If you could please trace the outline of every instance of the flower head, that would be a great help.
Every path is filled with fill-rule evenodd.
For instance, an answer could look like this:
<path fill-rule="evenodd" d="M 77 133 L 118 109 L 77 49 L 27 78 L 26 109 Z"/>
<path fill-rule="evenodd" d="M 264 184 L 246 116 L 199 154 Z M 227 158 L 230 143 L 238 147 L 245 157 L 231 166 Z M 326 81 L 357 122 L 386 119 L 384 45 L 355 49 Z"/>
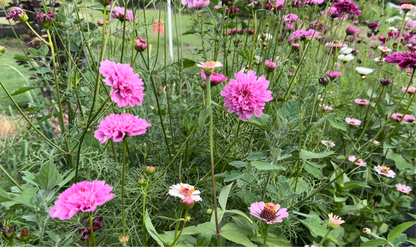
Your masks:
<path fill-rule="evenodd" d="M 328 222 L 328 227 L 332 230 L 334 230 L 338 228 L 341 224 L 345 223 L 345 222 L 341 217 L 334 215 L 332 214 L 334 213 L 331 213 L 327 216 L 329 217 Z"/>
<path fill-rule="evenodd" d="M 271 71 L 275 69 L 276 67 L 276 63 L 272 61 L 268 60 L 265 61 L 265 66 L 267 70 Z"/>
<path fill-rule="evenodd" d="M 364 228 L 363 230 L 363 234 L 364 233 L 368 235 L 371 235 L 372 232 L 371 231 L 369 228 Z"/>
<path fill-rule="evenodd" d="M 402 121 L 404 116 L 403 114 L 399 113 L 395 113 L 390 116 L 397 121 Z"/>
<path fill-rule="evenodd" d="M 416 88 L 413 86 L 409 86 L 409 88 L 405 87 L 402 87 L 402 91 L 405 92 L 412 94 L 416 92 Z"/>
<path fill-rule="evenodd" d="M 414 68 L 416 67 L 416 53 L 414 52 L 404 52 L 400 53 L 394 52 L 393 53 L 387 56 L 386 56 L 384 61 L 387 63 L 397 63 L 398 65 L 401 69 Z"/>
<path fill-rule="evenodd" d="M 220 93 L 224 98 L 224 107 L 228 108 L 228 112 L 232 113 L 235 112 L 239 115 L 239 120 L 246 120 L 250 118 L 253 114 L 258 117 L 260 117 L 264 108 L 265 103 L 273 99 L 271 91 L 267 90 L 269 85 L 269 81 L 263 76 L 257 79 L 256 72 L 251 70 L 246 74 L 241 71 L 235 74 L 236 79 L 231 79 L 229 85 L 228 83 Z"/>
<path fill-rule="evenodd" d="M 49 10 L 47 14 L 43 14 L 39 9 L 36 13 L 36 18 L 39 23 L 40 23 L 43 28 L 48 29 L 52 27 L 52 24 L 55 18 L 55 13 Z"/>
<path fill-rule="evenodd" d="M 250 214 L 260 219 L 268 224 L 270 224 L 279 223 L 283 221 L 283 218 L 285 218 L 289 216 L 288 211 L 287 213 L 287 208 L 280 208 L 280 205 L 278 204 L 260 202 L 256 202 L 251 204 L 249 208 L 250 212 Z"/>
<path fill-rule="evenodd" d="M 346 118 L 345 120 L 349 125 L 353 126 L 357 126 L 361 125 L 361 121 L 357 119 L 350 118 Z"/>
<path fill-rule="evenodd" d="M 59 195 L 54 207 L 52 207 L 49 213 L 52 218 L 58 218 L 62 220 L 69 219 L 73 216 L 80 211 L 85 212 L 90 212 L 96 210 L 98 206 L 102 205 L 115 197 L 115 195 L 110 193 L 112 191 L 113 187 L 105 184 L 105 181 L 98 181 L 96 180 L 92 182 L 86 181 L 74 184 L 69 188 Z"/>
<path fill-rule="evenodd" d="M 194 186 L 187 184 L 180 183 L 175 185 L 170 186 L 169 195 L 183 199 L 188 198 L 188 197 L 194 201 L 202 201 L 202 199 L 200 196 L 200 192 L 199 190 L 195 190 Z M 189 202 L 189 200 L 188 200 L 184 202 Z"/>
<path fill-rule="evenodd" d="M 322 140 L 321 143 L 327 147 L 334 147 L 335 145 L 335 143 L 331 141 L 327 140 Z"/>
<path fill-rule="evenodd" d="M 331 80 L 331 81 L 334 80 L 341 75 L 341 72 L 331 71 L 327 71 L 326 74 Z"/>
<path fill-rule="evenodd" d="M 342 62 L 346 62 L 351 60 L 355 58 L 354 57 L 352 54 L 346 54 L 348 55 L 342 54 L 341 53 L 338 57 L 338 60 L 339 58 Z"/>
<path fill-rule="evenodd" d="M 152 126 L 146 120 L 137 117 L 133 115 L 128 113 L 122 114 L 111 114 L 107 116 L 104 120 L 102 120 L 98 126 L 98 129 L 94 133 L 94 137 L 99 140 L 101 144 L 108 140 L 112 138 L 114 142 L 121 142 L 125 136 L 134 136 L 143 134 L 146 132 L 146 128 Z"/>
<path fill-rule="evenodd" d="M 370 73 L 374 72 L 374 69 L 371 69 L 363 67 L 356 67 L 356 70 L 359 74 L 363 76 L 364 75 L 370 74 Z"/>
<path fill-rule="evenodd" d="M 213 72 L 210 77 L 210 81 L 211 87 L 217 86 L 219 84 L 228 80 L 228 78 L 221 74 L 220 74 Z M 201 72 L 201 76 L 205 81 L 206 79 L 206 75 L 203 69 Z M 202 87 L 206 87 L 206 82 L 201 83 Z"/>
<path fill-rule="evenodd" d="M 201 62 L 198 64 L 197 65 L 198 67 L 202 67 L 206 75 L 210 75 L 214 72 L 215 68 L 224 66 L 221 64 L 223 63 L 212 61 L 209 61 L 205 62 Z"/>
<path fill-rule="evenodd" d="M 99 69 L 100 74 L 106 78 L 103 81 L 109 86 L 113 87 L 113 90 L 111 92 L 111 99 L 118 104 L 119 107 L 123 107 L 129 105 L 132 107 L 136 105 L 141 105 L 143 101 L 144 92 L 143 81 L 139 77 L 139 75 L 134 73 L 133 69 L 131 68 L 129 64 L 123 64 L 117 63 L 107 60 L 101 62 L 101 65 Z"/>
<path fill-rule="evenodd" d="M 348 28 L 347 26 L 346 33 L 348 35 L 356 35 L 360 33 L 359 29 L 355 28 L 351 26 L 349 26 Z"/>
<path fill-rule="evenodd" d="M 125 7 L 114 7 L 114 9 L 113 10 L 117 12 L 111 13 L 111 18 L 114 19 L 118 19 L 118 20 L 123 22 L 124 21 L 128 21 L 130 22 L 135 21 L 136 23 L 138 22 L 138 18 L 137 17 L 134 21 L 133 12 L 134 11 L 127 11 L 127 15 L 125 12 Z"/>
<path fill-rule="evenodd" d="M 412 115 L 405 115 L 403 118 L 403 122 L 412 122 L 416 121 L 416 118 Z"/>
<path fill-rule="evenodd" d="M 377 49 L 384 53 L 390 53 L 392 50 L 390 48 L 383 46 L 378 46 Z"/>
<path fill-rule="evenodd" d="M 403 184 L 396 184 L 396 189 L 401 192 L 407 194 L 411 193 L 409 192 L 412 191 L 411 187 L 407 186 Z"/>
<path fill-rule="evenodd" d="M 24 23 L 28 21 L 28 17 L 24 10 L 18 7 L 17 7 L 13 9 L 7 14 L 6 20 L 14 19 L 12 20 L 16 21 L 19 21 L 23 23 Z"/>
<path fill-rule="evenodd" d="M 307 30 L 309 31 L 299 30 L 295 31 L 292 35 L 288 41 L 289 43 L 293 41 L 295 41 L 299 39 L 303 40 L 310 39 L 314 36 L 315 30 L 311 29 Z"/>
<path fill-rule="evenodd" d="M 147 46 L 147 45 L 146 41 L 138 37 L 137 37 L 135 41 L 135 43 L 134 47 L 137 51 L 142 52 L 145 50 L 146 50 Z"/>
<path fill-rule="evenodd" d="M 352 162 L 353 162 L 357 165 L 359 166 L 363 166 L 365 167 L 366 165 L 366 161 L 365 163 L 362 159 L 358 159 L 354 156 L 351 156 L 347 159 Z"/>
<path fill-rule="evenodd" d="M 405 3 L 407 4 L 402 4 L 396 8 L 403 10 L 406 13 L 411 10 L 416 10 L 416 6 L 414 6 L 411 4 Z"/>
<path fill-rule="evenodd" d="M 358 3 L 352 2 L 349 0 L 341 0 L 339 1 L 334 3 L 333 6 L 337 11 L 339 13 L 348 13 L 354 15 L 360 16 L 361 15 L 361 11 L 358 9 L 357 4 Z"/>
<path fill-rule="evenodd" d="M 368 105 L 369 103 L 369 101 L 365 99 L 355 99 L 354 102 L 360 105 Z"/>
<path fill-rule="evenodd" d="M 188 7 L 192 9 L 193 8 L 197 9 L 201 9 L 209 5 L 210 3 L 210 1 L 209 0 L 205 1 L 201 0 L 197 0 L 193 1 L 189 1 L 188 3 Z"/>
<path fill-rule="evenodd" d="M 281 18 L 286 22 L 292 22 L 297 20 L 298 18 L 299 17 L 295 14 L 288 14 L 286 15 L 285 15 Z"/>
<path fill-rule="evenodd" d="M 377 173 L 379 174 L 387 177 L 394 178 L 396 174 L 395 173 L 394 171 L 393 171 L 389 168 L 385 166 L 381 166 L 379 165 L 374 168 Z"/>

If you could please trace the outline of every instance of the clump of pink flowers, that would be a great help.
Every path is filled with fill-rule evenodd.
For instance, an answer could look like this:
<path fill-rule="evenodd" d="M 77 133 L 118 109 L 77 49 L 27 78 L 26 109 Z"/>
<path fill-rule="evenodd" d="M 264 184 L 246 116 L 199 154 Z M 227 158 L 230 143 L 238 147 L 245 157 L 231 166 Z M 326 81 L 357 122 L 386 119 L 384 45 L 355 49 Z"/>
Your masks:
<path fill-rule="evenodd" d="M 246 74 L 241 71 L 235 74 L 236 79 L 231 79 L 229 85 L 228 83 L 220 93 L 224 98 L 224 107 L 228 108 L 228 112 L 232 113 L 236 112 L 240 120 L 246 120 L 250 118 L 253 114 L 258 117 L 260 117 L 265 106 L 266 102 L 270 101 L 273 99 L 271 91 L 267 90 L 269 85 L 269 81 L 263 76 L 257 78 L 256 74 L 257 73 L 251 70 Z"/>
<path fill-rule="evenodd" d="M 139 78 L 139 75 L 134 73 L 133 69 L 131 68 L 129 64 L 122 64 L 113 62 L 113 61 L 106 60 L 101 62 L 99 70 L 100 74 L 106 78 L 103 81 L 109 86 L 114 87 L 110 94 L 112 100 L 117 103 L 119 107 L 123 107 L 129 105 L 132 107 L 136 105 L 141 105 L 143 101 L 144 92 L 143 80 Z"/>
<path fill-rule="evenodd" d="M 416 67 L 416 53 L 414 52 L 404 52 L 400 53 L 394 52 L 393 53 L 385 57 L 384 62 L 389 63 L 396 63 L 402 69 L 412 68 Z"/>
<path fill-rule="evenodd" d="M 411 193 L 409 192 L 412 191 L 411 187 L 408 186 L 403 184 L 396 184 L 396 189 L 401 192 L 407 194 Z"/>
<path fill-rule="evenodd" d="M 59 195 L 54 207 L 52 207 L 49 213 L 52 218 L 58 218 L 62 220 L 70 219 L 72 217 L 80 211 L 85 212 L 90 212 L 96 210 L 98 206 L 102 205 L 115 197 L 115 195 L 110 193 L 112 191 L 113 187 L 105 184 L 105 181 L 98 181 L 96 180 L 92 182 L 86 181 L 74 184 L 69 188 Z"/>
<path fill-rule="evenodd" d="M 189 1 L 188 3 L 188 7 L 190 8 L 201 9 L 209 5 L 210 3 L 210 1 L 209 0 L 207 1 L 197 0 L 195 1 Z"/>
<path fill-rule="evenodd" d="M 256 202 L 251 204 L 249 208 L 250 212 L 250 214 L 258 218 L 268 224 L 270 224 L 279 223 L 283 221 L 283 219 L 289 216 L 289 213 L 287 212 L 287 208 L 280 208 L 280 205 L 278 204 L 260 202 Z"/>
<path fill-rule="evenodd" d="M 293 33 L 288 41 L 289 43 L 295 41 L 299 39 L 303 40 L 307 39 L 311 39 L 314 35 L 315 31 L 316 30 L 310 29 L 308 31 L 300 30 L 298 30 Z"/>
<path fill-rule="evenodd" d="M 143 134 L 146 132 L 146 128 L 152 126 L 144 119 L 140 118 L 128 113 L 123 114 L 111 114 L 101 121 L 97 129 L 94 133 L 94 137 L 99 140 L 101 144 L 110 139 L 113 139 L 114 142 L 121 142 L 125 136 L 134 136 Z"/>
<path fill-rule="evenodd" d="M 350 118 L 346 118 L 345 120 L 349 125 L 353 126 L 357 126 L 361 125 L 361 121 L 357 119 Z"/>
<path fill-rule="evenodd" d="M 389 168 L 385 166 L 381 166 L 379 165 L 374 168 L 377 173 L 384 176 L 388 177 L 393 178 L 395 177 L 396 173 Z"/>
<path fill-rule="evenodd" d="M 412 115 L 406 115 L 399 113 L 395 113 L 390 116 L 397 121 L 408 122 L 412 122 L 416 121 L 416 118 Z"/>
<path fill-rule="evenodd" d="M 131 22 L 134 20 L 133 13 L 132 11 L 127 11 L 127 15 L 125 12 L 125 8 L 123 7 L 114 7 L 114 11 L 116 11 L 115 13 L 111 13 L 111 18 L 113 19 L 117 19 L 121 21 L 127 21 Z M 138 22 L 138 18 L 136 18 L 135 20 L 136 24 Z"/>

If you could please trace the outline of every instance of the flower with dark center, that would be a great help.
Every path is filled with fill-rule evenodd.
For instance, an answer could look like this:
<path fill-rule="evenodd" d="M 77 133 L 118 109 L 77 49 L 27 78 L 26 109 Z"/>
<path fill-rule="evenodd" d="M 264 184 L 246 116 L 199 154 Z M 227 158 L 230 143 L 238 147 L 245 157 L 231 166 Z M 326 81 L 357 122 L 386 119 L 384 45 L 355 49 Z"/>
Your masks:
<path fill-rule="evenodd" d="M 258 218 L 268 224 L 272 224 L 280 222 L 282 222 L 284 217 L 285 218 L 289 216 L 289 215 L 286 208 L 280 208 L 280 205 L 278 204 L 260 202 L 256 202 L 252 204 L 251 205 L 250 210 L 250 214 Z"/>
<path fill-rule="evenodd" d="M 398 65 L 401 69 L 412 68 L 416 67 L 416 53 L 414 52 L 404 52 L 400 53 L 394 52 L 393 53 L 387 56 L 386 57 L 384 61 L 387 63 L 397 63 Z"/>

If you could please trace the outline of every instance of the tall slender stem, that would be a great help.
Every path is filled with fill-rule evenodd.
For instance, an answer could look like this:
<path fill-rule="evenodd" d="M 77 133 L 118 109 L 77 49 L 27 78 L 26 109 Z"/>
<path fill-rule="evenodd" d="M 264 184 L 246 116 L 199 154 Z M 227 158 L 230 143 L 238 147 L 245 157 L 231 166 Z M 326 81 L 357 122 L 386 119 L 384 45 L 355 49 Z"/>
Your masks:
<path fill-rule="evenodd" d="M 90 234 L 93 244 L 94 247 L 96 246 L 95 238 L 94 234 L 93 223 L 93 219 L 91 213 L 92 212 L 88 212 L 89 218 L 90 228 L 91 234 Z"/>
<path fill-rule="evenodd" d="M 122 175 L 121 179 L 122 185 L 122 220 L 123 232 L 123 236 L 126 236 L 126 232 L 125 213 L 125 176 L 126 160 L 127 142 L 127 137 L 124 137 L 123 144 L 123 160 Z"/>
<path fill-rule="evenodd" d="M 398 192 L 400 193 L 398 197 L 392 207 L 389 213 L 390 214 L 392 214 L 396 206 L 399 201 L 401 196 L 402 196 L 402 193 Z"/>
<path fill-rule="evenodd" d="M 328 229 L 325 235 L 321 241 L 320 242 L 318 246 L 319 247 L 321 247 L 324 243 L 327 238 L 332 230 L 330 229 Z"/>
<path fill-rule="evenodd" d="M 143 210 L 142 214 L 143 220 L 143 246 L 147 246 L 147 234 L 145 222 L 146 210 L 146 200 L 148 188 L 150 181 L 151 176 L 149 175 L 147 180 L 145 189 L 143 197 Z"/>
<path fill-rule="evenodd" d="M 177 241 L 181 235 L 185 227 L 186 223 L 188 219 L 188 206 L 185 211 L 184 223 L 183 224 L 181 230 L 178 235 L 175 239 L 171 246 L 176 246 L 176 243 Z"/>
<path fill-rule="evenodd" d="M 184 207 L 183 209 L 182 205 L 181 208 L 178 221 L 176 223 L 175 232 L 174 239 L 175 239 L 177 238 L 180 224 L 180 219 L 182 215 Z"/>
<path fill-rule="evenodd" d="M 263 246 L 266 247 L 267 245 L 267 241 L 269 229 L 269 225 L 268 224 L 265 226 L 264 233 L 264 237 Z"/>

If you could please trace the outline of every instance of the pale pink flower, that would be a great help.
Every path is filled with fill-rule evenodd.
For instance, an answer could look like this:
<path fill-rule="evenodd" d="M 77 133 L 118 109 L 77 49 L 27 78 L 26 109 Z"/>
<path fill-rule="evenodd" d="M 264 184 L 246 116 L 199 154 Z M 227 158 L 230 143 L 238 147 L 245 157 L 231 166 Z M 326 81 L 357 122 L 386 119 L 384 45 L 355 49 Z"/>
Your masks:
<path fill-rule="evenodd" d="M 134 136 L 143 134 L 146 132 L 146 128 L 151 126 L 145 119 L 139 118 L 133 115 L 128 113 L 122 114 L 111 114 L 107 116 L 104 120 L 102 120 L 98 126 L 98 129 L 94 133 L 94 137 L 99 140 L 101 144 L 108 140 L 112 138 L 114 142 L 118 142 L 122 141 L 125 136 Z"/>
<path fill-rule="evenodd" d="M 331 213 L 327 216 L 329 216 L 328 223 L 327 221 L 328 226 L 331 230 L 335 230 L 337 228 L 342 224 L 346 222 L 340 217 L 335 215 L 332 214 L 334 213 Z"/>
<path fill-rule="evenodd" d="M 322 140 L 321 143 L 326 146 L 329 147 L 334 147 L 335 145 L 335 143 L 331 141 L 327 140 Z"/>
<path fill-rule="evenodd" d="M 341 75 L 341 72 L 331 71 L 327 71 L 326 74 L 331 80 L 331 81 L 334 80 Z"/>
<path fill-rule="evenodd" d="M 303 247 L 317 247 L 319 246 L 313 245 L 306 245 Z"/>
<path fill-rule="evenodd" d="M 380 142 L 376 140 L 373 140 L 373 144 L 378 145 L 380 144 Z"/>
<path fill-rule="evenodd" d="M 103 81 L 109 86 L 114 87 L 110 94 L 112 100 L 117 103 L 119 107 L 123 107 L 129 105 L 132 107 L 136 105 L 141 105 L 143 101 L 144 92 L 143 81 L 139 77 L 139 75 L 134 73 L 133 69 L 131 68 L 129 64 L 123 64 L 117 63 L 107 60 L 101 62 L 101 65 L 99 69 L 100 74 L 106 78 Z"/>
<path fill-rule="evenodd" d="M 394 171 L 393 171 L 389 168 L 385 166 L 381 166 L 379 165 L 374 168 L 377 173 L 379 174 L 387 177 L 394 178 L 396 174 L 395 173 Z"/>
<path fill-rule="evenodd" d="M 368 105 L 369 103 L 369 101 L 365 99 L 355 99 L 354 102 L 360 105 Z"/>
<path fill-rule="evenodd" d="M 229 79 L 228 78 L 221 74 L 220 74 L 213 72 L 210 77 L 210 79 L 211 87 L 215 86 L 223 82 L 225 82 Z M 206 75 L 203 69 L 201 72 L 201 76 L 205 81 L 206 79 Z M 204 82 L 201 84 L 204 88 L 206 86 L 206 82 Z"/>
<path fill-rule="evenodd" d="M 267 90 L 269 85 L 269 81 L 263 76 L 257 78 L 255 71 L 250 70 L 246 74 L 241 71 L 235 74 L 236 79 L 231 79 L 229 85 L 228 83 L 220 93 L 224 98 L 224 107 L 228 108 L 228 112 L 232 113 L 236 112 L 240 120 L 246 120 L 250 118 L 253 114 L 258 117 L 260 117 L 265 106 L 266 102 L 270 101 L 273 99 L 271 91 Z"/>
<path fill-rule="evenodd" d="M 350 161 L 355 163 L 356 165 L 365 167 L 367 163 L 362 160 L 363 159 L 358 159 L 354 156 L 351 156 L 347 159 Z"/>
<path fill-rule="evenodd" d="M 350 118 L 346 118 L 345 121 L 349 124 L 353 126 L 357 126 L 361 125 L 361 121 L 357 119 Z"/>
<path fill-rule="evenodd" d="M 256 202 L 251 204 L 249 208 L 250 212 L 250 214 L 260 219 L 268 224 L 270 224 L 279 223 L 283 221 L 283 218 L 285 218 L 289 216 L 288 211 L 287 213 L 287 208 L 280 208 L 280 205 L 278 204 L 260 202 Z"/>
<path fill-rule="evenodd" d="M 316 4 L 316 5 L 320 4 L 324 2 L 324 0 L 307 0 L 307 2 L 305 3 L 310 4 Z"/>
<path fill-rule="evenodd" d="M 407 186 L 403 184 L 396 184 L 396 189 L 401 192 L 407 194 L 411 193 L 409 192 L 412 191 L 411 187 Z"/>
<path fill-rule="evenodd" d="M 395 113 L 390 116 L 397 121 L 402 121 L 404 116 L 403 114 L 399 113 Z"/>
<path fill-rule="evenodd" d="M 416 118 L 412 115 L 405 115 L 403 118 L 403 122 L 412 122 L 416 121 Z"/>
<path fill-rule="evenodd" d="M 272 61 L 268 60 L 266 60 L 265 63 L 266 70 L 267 69 L 271 71 L 275 69 L 276 67 L 276 63 Z"/>
<path fill-rule="evenodd" d="M 193 8 L 197 9 L 201 9 L 209 5 L 210 3 L 210 1 L 209 0 L 205 1 L 199 0 L 195 0 L 197 1 L 191 1 L 188 3 L 188 7 L 192 9 Z"/>
<path fill-rule="evenodd" d="M 402 90 L 403 92 L 414 93 L 416 92 L 416 87 L 412 86 L 408 87 L 410 88 L 404 87 L 402 87 Z"/>
<path fill-rule="evenodd" d="M 52 218 L 58 218 L 62 220 L 70 219 L 73 216 L 80 211 L 85 212 L 90 212 L 96 210 L 98 206 L 102 205 L 115 197 L 115 195 L 110 193 L 112 191 L 113 187 L 105 184 L 105 181 L 98 181 L 96 180 L 92 182 L 86 181 L 74 184 L 58 196 L 58 200 L 55 202 L 55 206 L 50 209 L 49 213 Z"/>
<path fill-rule="evenodd" d="M 115 13 L 111 13 L 111 18 L 113 19 L 117 19 L 121 21 L 133 21 L 133 12 L 131 11 L 127 11 L 127 14 L 125 14 L 125 8 L 123 7 L 114 7 L 114 9 L 112 10 L 116 11 Z M 138 18 L 136 18 L 135 20 L 136 24 L 138 22 Z"/>
<path fill-rule="evenodd" d="M 180 183 L 175 185 L 170 186 L 169 193 L 169 195 L 183 199 L 184 199 L 188 197 L 190 198 L 194 201 L 202 201 L 202 199 L 200 196 L 200 192 L 199 190 L 195 190 L 194 186 L 187 184 Z"/>
<path fill-rule="evenodd" d="M 288 15 L 285 15 L 281 18 L 286 22 L 290 22 L 288 21 L 292 22 L 296 21 L 298 18 L 299 17 L 295 14 L 286 14 Z"/>
<path fill-rule="evenodd" d="M 407 12 L 411 10 L 416 10 L 416 6 L 414 6 L 410 4 L 401 4 L 403 5 L 396 7 L 399 9 L 401 9 L 405 12 Z"/>
<path fill-rule="evenodd" d="M 319 108 L 320 107 L 325 111 L 330 111 L 334 109 L 330 106 L 328 106 L 324 104 L 322 105 L 323 104 L 319 104 Z"/>

